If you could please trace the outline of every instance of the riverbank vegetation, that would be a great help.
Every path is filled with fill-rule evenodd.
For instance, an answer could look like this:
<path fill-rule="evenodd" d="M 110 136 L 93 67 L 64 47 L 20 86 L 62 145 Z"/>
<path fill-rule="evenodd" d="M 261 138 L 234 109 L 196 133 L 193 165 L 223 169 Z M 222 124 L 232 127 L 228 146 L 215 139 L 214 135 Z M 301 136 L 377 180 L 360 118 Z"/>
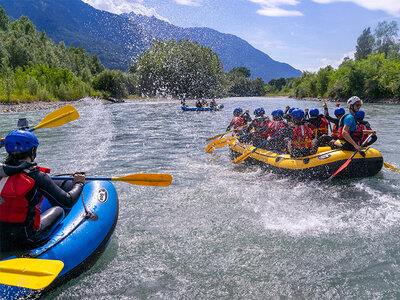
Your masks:
<path fill-rule="evenodd" d="M 187 40 L 155 41 L 150 49 L 140 55 L 127 71 L 105 69 L 97 55 L 90 55 L 81 47 L 68 47 L 61 41 L 57 46 L 52 40 L 48 39 L 44 31 L 39 33 L 32 22 L 24 16 L 17 20 L 11 21 L 4 10 L 0 6 L 0 102 L 22 102 L 68 100 L 80 99 L 86 96 L 126 98 L 136 94 L 141 97 L 168 96 L 179 98 L 197 98 L 235 96 L 261 96 L 265 94 L 264 81 L 260 78 L 250 79 L 250 71 L 243 67 L 235 68 L 226 74 L 217 54 L 209 48 Z"/>
<path fill-rule="evenodd" d="M 400 44 L 398 38 L 398 27 L 396 22 L 389 22 L 384 21 L 379 23 L 372 34 L 370 27 L 364 30 L 357 40 L 356 51 L 353 59 L 346 57 L 337 70 L 330 66 L 322 68 L 317 73 L 309 72 L 305 72 L 298 78 L 294 80 L 288 80 L 283 85 L 281 79 L 277 80 L 271 80 L 266 87 L 267 93 L 279 93 L 288 95 L 296 98 L 315 97 L 338 99 L 345 99 L 353 95 L 357 95 L 362 98 L 367 100 L 388 99 L 400 99 Z M 281 84 L 276 84 L 278 80 Z"/>

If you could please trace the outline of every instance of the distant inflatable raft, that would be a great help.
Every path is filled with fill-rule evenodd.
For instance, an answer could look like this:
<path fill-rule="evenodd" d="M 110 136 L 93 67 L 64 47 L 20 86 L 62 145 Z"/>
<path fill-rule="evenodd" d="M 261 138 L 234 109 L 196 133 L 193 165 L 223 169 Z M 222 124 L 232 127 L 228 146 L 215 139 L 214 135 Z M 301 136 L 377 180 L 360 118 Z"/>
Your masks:
<path fill-rule="evenodd" d="M 249 163 L 258 164 L 271 171 L 288 176 L 294 176 L 297 178 L 304 178 L 320 180 L 326 180 L 338 170 L 350 157 L 355 152 L 351 151 L 343 151 L 339 149 L 332 149 L 329 147 L 319 147 L 317 154 L 299 158 L 294 158 L 287 154 L 279 154 L 263 149 L 259 148 L 246 159 Z M 335 178 L 354 178 L 374 176 L 382 169 L 383 163 L 383 158 L 381 154 L 378 150 L 371 148 L 367 148 L 364 157 L 357 153 L 346 168 L 335 176 Z M 255 147 L 251 145 L 242 143 L 237 140 L 229 146 L 233 157 L 237 157 L 248 151 L 252 151 Z"/>
<path fill-rule="evenodd" d="M 183 106 L 181 107 L 183 111 L 218 111 L 223 109 L 224 105 L 222 104 L 220 105 L 215 106 L 217 107 L 199 107 L 201 108 L 195 107 L 189 107 Z"/>

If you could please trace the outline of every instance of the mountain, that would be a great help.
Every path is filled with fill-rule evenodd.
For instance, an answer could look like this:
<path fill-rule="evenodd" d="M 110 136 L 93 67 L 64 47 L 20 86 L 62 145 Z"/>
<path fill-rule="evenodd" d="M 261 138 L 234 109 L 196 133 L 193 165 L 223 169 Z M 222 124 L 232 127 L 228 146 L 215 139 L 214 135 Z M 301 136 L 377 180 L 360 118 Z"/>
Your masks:
<path fill-rule="evenodd" d="M 0 0 L 0 4 L 11 18 L 17 19 L 22 15 L 28 16 L 39 30 L 45 30 L 47 36 L 57 42 L 64 41 L 67 46 L 82 46 L 91 54 L 97 54 L 107 68 L 126 70 L 139 54 L 145 51 L 155 39 L 188 39 L 210 47 L 218 54 L 224 66 L 225 71 L 229 71 L 234 67 L 244 66 L 250 70 L 253 78 L 262 77 L 267 83 L 270 79 L 284 77 L 299 77 L 302 73 L 288 64 L 275 61 L 266 54 L 258 50 L 242 39 L 230 34 L 226 34 L 207 28 L 182 28 L 156 18 L 139 15 L 133 13 L 118 15 L 96 9 L 80 0 Z"/>

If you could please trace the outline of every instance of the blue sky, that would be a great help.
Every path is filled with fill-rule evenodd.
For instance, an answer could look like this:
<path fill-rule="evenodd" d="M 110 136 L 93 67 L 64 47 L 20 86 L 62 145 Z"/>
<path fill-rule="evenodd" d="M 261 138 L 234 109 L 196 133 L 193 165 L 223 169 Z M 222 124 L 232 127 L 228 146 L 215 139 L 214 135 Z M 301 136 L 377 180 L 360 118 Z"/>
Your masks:
<path fill-rule="evenodd" d="M 120 13 L 133 11 L 137 13 L 156 16 L 178 26 L 187 27 L 201 26 L 236 35 L 245 40 L 277 61 L 285 62 L 303 71 L 316 71 L 320 68 L 329 64 L 336 68 L 345 56 L 352 56 L 355 50 L 357 38 L 365 28 L 369 27 L 373 30 L 380 21 L 400 21 L 400 0 L 82 0 L 96 8 L 116 13 Z"/>

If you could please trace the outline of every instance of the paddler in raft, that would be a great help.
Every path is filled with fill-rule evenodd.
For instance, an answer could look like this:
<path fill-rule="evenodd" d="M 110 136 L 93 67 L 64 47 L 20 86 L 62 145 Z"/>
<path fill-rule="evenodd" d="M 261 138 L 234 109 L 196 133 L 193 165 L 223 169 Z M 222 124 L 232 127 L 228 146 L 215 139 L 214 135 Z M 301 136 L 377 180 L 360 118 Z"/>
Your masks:
<path fill-rule="evenodd" d="M 237 129 L 237 130 L 234 131 L 234 134 L 238 135 L 242 135 L 244 133 L 244 129 L 238 129 L 237 128 L 241 127 L 246 124 L 244 119 L 242 115 L 243 111 L 240 107 L 236 108 L 235 108 L 233 112 L 233 118 L 226 130 L 226 131 L 230 131 L 232 127 L 232 129 Z"/>
<path fill-rule="evenodd" d="M 331 136 L 333 139 L 337 139 L 338 137 L 338 130 L 340 118 L 345 114 L 345 109 L 341 107 L 337 107 L 334 111 L 334 114 L 336 118 L 331 117 L 329 114 L 328 108 L 326 103 L 323 103 L 324 112 L 324 116 L 329 122 L 333 123 L 331 134 Z"/>
<path fill-rule="evenodd" d="M 0 182 L 0 251 L 8 251 L 28 248 L 36 245 L 48 238 L 64 216 L 64 208 L 69 209 L 76 203 L 82 191 L 85 181 L 85 176 L 80 174 L 75 174 L 71 190 L 66 191 L 62 189 L 46 174 L 42 168 L 37 167 L 34 162 L 39 141 L 33 133 L 23 130 L 15 130 L 8 134 L 5 139 L 5 148 L 8 154 L 2 169 L 8 177 L 3 177 Z M 57 204 L 41 214 L 40 209 L 44 195 L 51 202 Z M 11 167 L 12 172 L 9 171 Z"/>
<path fill-rule="evenodd" d="M 349 113 L 346 114 L 340 119 L 338 132 L 338 136 L 342 143 L 343 144 L 341 148 L 344 150 L 355 151 L 355 150 L 360 151 L 363 149 L 361 147 L 363 135 L 372 133 L 375 134 L 376 132 L 372 130 L 364 130 L 358 125 L 354 115 L 360 110 L 362 104 L 362 100 L 357 96 L 353 96 L 348 99 L 347 104 L 349 108 Z"/>
<path fill-rule="evenodd" d="M 285 143 L 284 138 L 287 134 L 285 130 L 275 136 L 274 135 L 279 131 L 287 126 L 284 122 L 283 119 L 284 113 L 281 109 L 277 109 L 273 111 L 272 110 L 271 117 L 272 115 L 272 120 L 273 121 L 269 122 L 267 132 L 266 132 L 269 142 L 266 143 L 264 149 L 272 151 L 276 153 L 280 153 L 284 152 L 285 147 Z M 272 139 L 270 137 L 274 136 Z"/>
<path fill-rule="evenodd" d="M 255 117 L 251 123 L 249 127 L 250 132 L 253 129 L 251 141 L 253 145 L 258 145 L 268 138 L 268 134 L 267 131 L 269 122 L 270 122 L 268 117 L 265 117 L 265 112 L 264 108 L 260 107 L 261 108 L 256 108 L 254 111 L 254 115 Z"/>
<path fill-rule="evenodd" d="M 199 99 L 197 99 L 195 103 L 196 108 L 201 108 L 202 106 L 202 105 Z"/>
<path fill-rule="evenodd" d="M 362 142 L 363 142 L 367 139 L 368 135 L 366 132 L 372 131 L 372 129 L 369 122 L 364 120 L 365 114 L 365 112 L 364 111 L 360 109 L 354 116 L 357 122 L 358 126 L 360 126 L 361 127 L 363 131 Z M 377 140 L 377 136 L 375 135 L 373 135 L 368 143 L 368 146 L 373 144 Z"/>
<path fill-rule="evenodd" d="M 288 145 L 289 152 L 291 157 L 302 157 L 314 154 L 315 150 L 313 146 L 313 132 L 310 127 L 306 126 L 304 121 L 305 113 L 302 109 L 296 109 L 291 112 L 291 116 L 295 125 L 291 125 L 292 130 L 288 132 L 290 138 L 286 138 Z"/>
<path fill-rule="evenodd" d="M 209 106 L 212 108 L 217 106 L 217 104 L 215 98 L 212 98 L 210 101 Z"/>

